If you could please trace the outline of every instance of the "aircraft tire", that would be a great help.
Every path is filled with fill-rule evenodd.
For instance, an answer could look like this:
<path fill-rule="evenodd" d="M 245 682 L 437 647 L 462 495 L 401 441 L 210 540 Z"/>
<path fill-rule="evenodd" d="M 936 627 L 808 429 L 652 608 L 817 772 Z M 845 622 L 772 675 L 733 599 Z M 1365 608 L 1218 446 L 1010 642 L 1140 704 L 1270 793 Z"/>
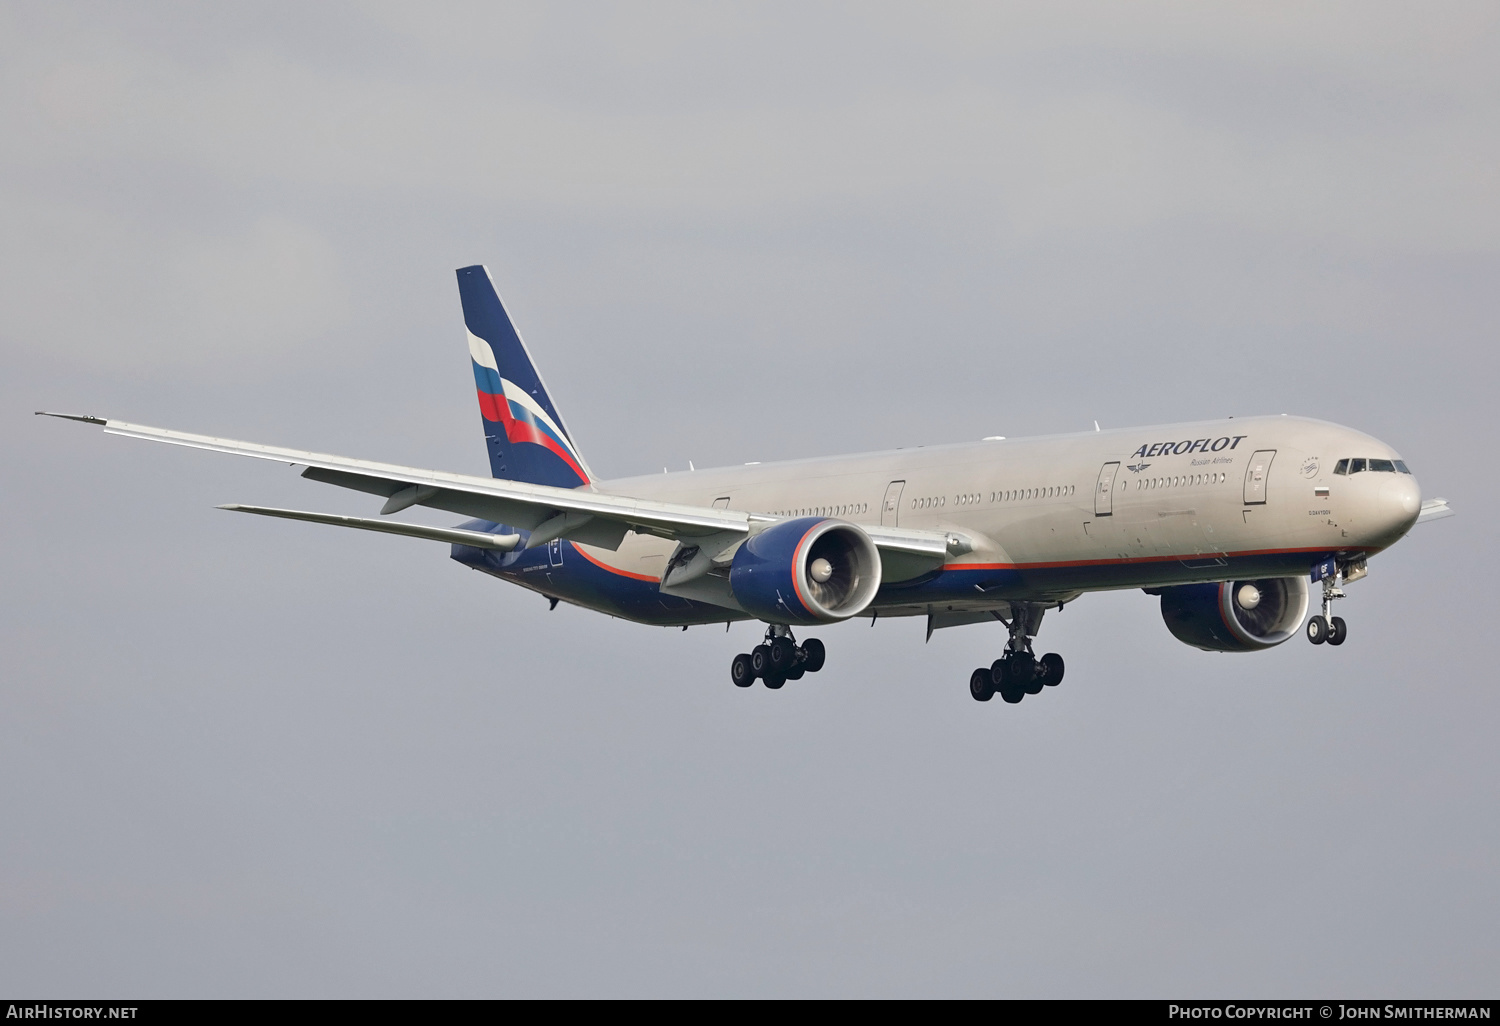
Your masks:
<path fill-rule="evenodd" d="M 1309 641 L 1315 645 L 1320 645 L 1329 640 L 1330 630 L 1330 623 L 1320 613 L 1310 618 L 1306 626 L 1306 634 Z"/>
<path fill-rule="evenodd" d="M 971 696 L 975 701 L 987 702 L 994 696 L 995 689 L 990 668 L 980 667 L 971 674 L 969 686 Z"/>
<path fill-rule="evenodd" d="M 806 672 L 813 673 L 818 672 L 824 665 L 826 657 L 826 650 L 824 645 L 818 638 L 809 638 L 801 645 L 804 656 L 804 667 Z"/>
<path fill-rule="evenodd" d="M 1065 666 L 1063 658 L 1058 653 L 1047 653 L 1040 658 L 1040 678 L 1045 686 L 1057 686 L 1064 678 Z"/>
<path fill-rule="evenodd" d="M 1006 703 L 1013 704 L 1020 703 L 1024 698 L 1027 692 L 1022 688 L 1008 686 L 999 690 L 999 694 Z"/>
<path fill-rule="evenodd" d="M 994 661 L 990 666 L 991 681 L 996 691 L 1008 686 L 1009 678 L 1006 658 L 1001 658 Z"/>
<path fill-rule="evenodd" d="M 773 672 L 767 672 L 762 678 L 764 686 L 768 689 L 775 690 L 783 687 L 787 678 L 780 674 Z"/>
<path fill-rule="evenodd" d="M 796 660 L 797 652 L 797 646 L 789 637 L 777 637 L 772 640 L 769 646 L 769 661 L 771 668 L 778 672 L 785 673 L 791 669 Z"/>
<path fill-rule="evenodd" d="M 741 653 L 732 659 L 731 670 L 731 678 L 736 687 L 747 688 L 752 686 L 755 681 L 756 677 L 752 663 L 752 657 L 746 653 Z"/>
<path fill-rule="evenodd" d="M 750 655 L 752 668 L 756 677 L 763 677 L 771 670 L 770 657 L 770 648 L 765 645 L 758 645 L 753 648 Z"/>
<path fill-rule="evenodd" d="M 1333 617 L 1329 624 L 1327 643 L 1335 646 L 1343 644 L 1347 637 L 1347 626 L 1342 617 Z"/>
<path fill-rule="evenodd" d="M 1037 667 L 1036 660 L 1027 652 L 1017 652 L 1012 654 L 1006 671 L 1010 684 L 1015 687 L 1028 688 L 1033 682 L 1037 675 Z"/>
<path fill-rule="evenodd" d="M 787 680 L 793 681 L 801 679 L 807 671 L 804 665 L 797 665 L 785 672 L 785 676 Z"/>

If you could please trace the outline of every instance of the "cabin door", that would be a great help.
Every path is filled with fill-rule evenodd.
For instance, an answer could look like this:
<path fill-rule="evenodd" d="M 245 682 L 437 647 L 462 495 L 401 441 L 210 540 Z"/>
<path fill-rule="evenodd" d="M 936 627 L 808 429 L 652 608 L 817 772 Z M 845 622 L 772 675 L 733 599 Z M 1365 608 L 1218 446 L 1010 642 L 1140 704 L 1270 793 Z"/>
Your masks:
<path fill-rule="evenodd" d="M 1097 481 L 1095 495 L 1095 516 L 1111 516 L 1113 512 L 1112 506 L 1115 481 L 1121 463 L 1117 461 L 1104 464 L 1101 470 Z"/>
<path fill-rule="evenodd" d="M 897 480 L 889 483 L 881 509 L 880 521 L 883 526 L 898 526 L 901 497 L 904 489 L 905 480 Z"/>
<path fill-rule="evenodd" d="M 1266 503 L 1266 492 L 1270 466 L 1276 454 L 1276 450 L 1263 450 L 1254 452 L 1248 466 L 1244 485 L 1243 500 L 1246 505 Z"/>

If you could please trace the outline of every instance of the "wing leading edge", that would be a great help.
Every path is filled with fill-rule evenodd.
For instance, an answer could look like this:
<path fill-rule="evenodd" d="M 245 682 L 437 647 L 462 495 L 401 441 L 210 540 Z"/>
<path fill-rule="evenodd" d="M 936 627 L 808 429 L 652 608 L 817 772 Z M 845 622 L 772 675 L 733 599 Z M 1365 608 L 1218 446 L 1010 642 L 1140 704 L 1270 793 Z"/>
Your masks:
<path fill-rule="evenodd" d="M 435 471 L 164 429 L 98 417 L 38 411 L 42 414 L 101 426 L 109 434 L 303 466 L 303 477 L 387 498 L 382 514 L 418 505 L 519 528 L 529 532 L 524 546 L 531 549 L 560 537 L 615 551 L 629 532 L 649 534 L 690 544 L 696 539 L 721 539 L 732 544 L 781 519 L 747 512 L 645 500 L 620 495 Z M 908 568 L 914 560 L 938 568 L 949 555 L 960 555 L 973 547 L 962 535 L 861 524 L 887 562 L 893 556 Z M 453 534 L 479 534 L 455 529 L 401 529 L 393 522 L 246 506 L 229 506 L 237 511 L 471 544 Z"/>
<path fill-rule="evenodd" d="M 1424 501 L 1421 505 L 1416 523 L 1424 523 L 1453 516 L 1455 512 L 1448 504 L 1446 499 L 1441 497 Z"/>

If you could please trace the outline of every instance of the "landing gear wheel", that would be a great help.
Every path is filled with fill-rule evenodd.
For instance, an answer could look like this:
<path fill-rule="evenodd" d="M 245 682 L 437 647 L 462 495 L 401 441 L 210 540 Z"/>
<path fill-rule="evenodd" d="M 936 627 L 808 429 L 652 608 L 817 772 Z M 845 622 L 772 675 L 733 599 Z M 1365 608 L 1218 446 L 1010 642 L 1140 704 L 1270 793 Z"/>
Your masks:
<path fill-rule="evenodd" d="M 799 680 L 807 672 L 805 666 L 800 664 L 785 672 L 785 676 L 787 680 Z"/>
<path fill-rule="evenodd" d="M 752 663 L 751 655 L 743 653 L 734 657 L 731 666 L 731 678 L 736 687 L 747 688 L 754 684 L 756 676 Z"/>
<path fill-rule="evenodd" d="M 982 667 L 973 671 L 970 678 L 969 687 L 971 695 L 976 701 L 987 702 L 993 697 L 995 690 L 990 669 Z"/>
<path fill-rule="evenodd" d="M 784 674 L 791 670 L 796 661 L 797 653 L 797 647 L 795 643 L 790 637 L 780 636 L 773 639 L 769 645 L 769 662 L 771 669 Z"/>
<path fill-rule="evenodd" d="M 768 645 L 759 645 L 752 649 L 750 656 L 753 670 L 756 677 L 764 677 L 771 669 L 770 655 L 772 654 Z"/>
<path fill-rule="evenodd" d="M 802 645 L 804 660 L 803 666 L 806 672 L 813 673 L 817 672 L 823 667 L 826 656 L 826 651 L 824 645 L 818 638 L 808 638 Z"/>
<path fill-rule="evenodd" d="M 779 689 L 785 684 L 787 678 L 780 674 L 773 672 L 768 672 L 762 678 L 765 688 L 774 690 Z"/>
<path fill-rule="evenodd" d="M 1329 640 L 1330 633 L 1330 623 L 1323 615 L 1317 614 L 1310 618 L 1306 626 L 1306 634 L 1310 642 L 1315 645 L 1320 645 Z"/>
<path fill-rule="evenodd" d="M 1329 623 L 1327 643 L 1336 646 L 1340 645 L 1347 639 L 1347 626 L 1342 617 L 1333 617 Z"/>
<path fill-rule="evenodd" d="M 997 691 L 1007 703 L 1018 703 L 1028 694 L 1036 695 L 1046 687 L 1061 681 L 1063 669 L 1062 658 L 1052 653 L 1038 660 L 1033 653 L 1031 639 L 1036 636 L 1044 613 L 1049 608 L 1061 608 L 1061 603 L 1023 602 L 1010 602 L 1010 619 L 996 615 L 1006 626 L 1009 636 L 1005 652 L 991 667 L 993 682 Z"/>

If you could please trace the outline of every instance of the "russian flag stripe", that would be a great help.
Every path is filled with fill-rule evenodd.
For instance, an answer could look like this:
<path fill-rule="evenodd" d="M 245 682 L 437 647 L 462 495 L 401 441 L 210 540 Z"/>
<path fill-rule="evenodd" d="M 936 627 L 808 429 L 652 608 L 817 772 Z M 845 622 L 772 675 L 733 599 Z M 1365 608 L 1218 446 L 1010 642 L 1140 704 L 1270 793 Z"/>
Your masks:
<path fill-rule="evenodd" d="M 522 443 L 537 444 L 558 456 L 578 477 L 581 483 L 588 484 L 590 478 L 566 437 L 552 425 L 541 411 L 530 409 L 506 394 L 505 381 L 499 377 L 498 373 L 475 362 L 474 369 L 477 386 L 477 396 L 483 419 L 488 422 L 501 425 L 507 440 L 513 444 Z"/>

